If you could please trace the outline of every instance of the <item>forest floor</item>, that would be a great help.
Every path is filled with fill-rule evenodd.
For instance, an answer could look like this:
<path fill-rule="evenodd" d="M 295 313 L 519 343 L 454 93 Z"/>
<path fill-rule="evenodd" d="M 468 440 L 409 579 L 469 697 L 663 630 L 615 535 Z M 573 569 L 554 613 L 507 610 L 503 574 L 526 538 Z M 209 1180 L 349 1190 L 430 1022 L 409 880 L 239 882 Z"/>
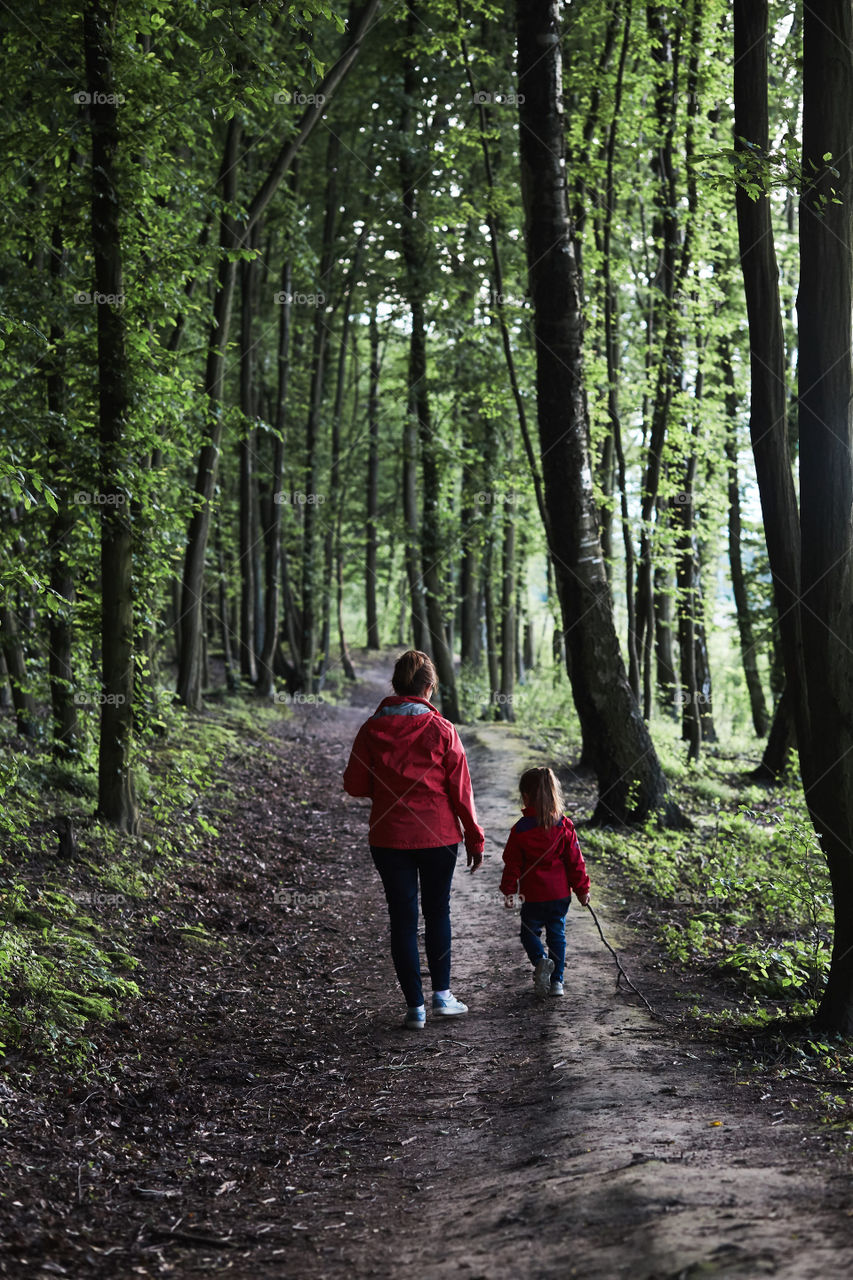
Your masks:
<path fill-rule="evenodd" d="M 205 850 L 139 936 L 143 991 L 120 1022 L 94 1029 L 96 1074 L 83 1077 L 54 1066 L 10 1067 L 0 1087 L 0 1276 L 102 1277 L 227 1275 L 253 1280 L 274 1277 L 568 1277 L 819 1277 L 853 1274 L 851 1163 L 813 1116 L 692 1028 L 673 979 L 649 962 L 650 946 L 621 919 L 617 898 L 591 860 L 593 904 L 628 970 L 661 1016 L 653 1018 L 623 986 L 587 912 L 571 907 L 566 999 L 535 1000 L 515 914 L 505 911 L 498 890 L 501 845 L 516 815 L 516 778 L 538 755 L 518 728 L 485 724 L 463 730 L 481 818 L 490 837 L 484 868 L 473 877 L 458 869 L 453 896 L 453 990 L 471 1006 L 467 1018 L 429 1021 L 423 1034 L 401 1029 L 402 1005 L 388 953 L 385 903 L 367 851 L 367 805 L 342 794 L 340 777 L 356 728 L 388 689 L 388 656 L 358 661 L 361 678 L 344 705 L 294 705 L 273 735 L 229 761 L 227 813 Z M 590 789 L 579 782 L 569 805 L 588 813 Z"/>

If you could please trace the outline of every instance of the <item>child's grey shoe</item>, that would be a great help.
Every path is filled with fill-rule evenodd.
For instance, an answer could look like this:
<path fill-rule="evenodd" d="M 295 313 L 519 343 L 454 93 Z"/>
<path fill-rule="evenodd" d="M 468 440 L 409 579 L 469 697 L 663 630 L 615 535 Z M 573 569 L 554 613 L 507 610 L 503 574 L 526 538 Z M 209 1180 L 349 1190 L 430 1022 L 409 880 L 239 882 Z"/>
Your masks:
<path fill-rule="evenodd" d="M 552 979 L 550 983 L 550 996 L 555 997 L 560 997 L 564 996 L 564 986 L 562 981 L 554 980 Z"/>
<path fill-rule="evenodd" d="M 424 1005 L 407 1008 L 406 1016 L 402 1025 L 408 1029 L 424 1029 L 426 1020 L 425 1009 Z"/>
<path fill-rule="evenodd" d="M 553 960 L 545 954 L 537 964 L 534 971 L 534 988 L 537 995 L 541 997 L 547 996 L 550 988 L 550 978 L 555 966 Z"/>
<path fill-rule="evenodd" d="M 460 1015 L 468 1012 L 468 1006 L 455 998 L 452 993 L 446 996 L 433 995 L 432 1004 L 432 1008 L 433 1014 L 447 1016 Z"/>

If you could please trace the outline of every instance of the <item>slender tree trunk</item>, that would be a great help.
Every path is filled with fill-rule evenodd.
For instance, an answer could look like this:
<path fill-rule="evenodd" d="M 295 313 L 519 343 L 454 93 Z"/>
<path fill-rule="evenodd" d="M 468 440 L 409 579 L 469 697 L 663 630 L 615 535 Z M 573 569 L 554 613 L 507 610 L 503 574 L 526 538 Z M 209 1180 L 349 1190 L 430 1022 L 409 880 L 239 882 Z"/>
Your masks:
<path fill-rule="evenodd" d="M 216 486 L 221 438 L 224 368 L 236 276 L 236 265 L 231 256 L 240 239 L 234 214 L 227 211 L 236 202 L 241 133 L 240 117 L 234 116 L 229 122 L 220 175 L 223 203 L 226 207 L 220 216 L 220 259 L 214 305 L 214 318 L 208 344 L 204 385 L 208 416 L 207 439 L 199 454 L 195 487 L 197 504 L 190 522 L 183 571 L 179 636 L 180 640 L 177 688 L 177 696 L 189 709 L 201 708 L 201 688 L 202 600 L 204 592 L 204 572 L 212 504 Z"/>
<path fill-rule="evenodd" d="M 655 679 L 659 705 L 664 709 L 672 711 L 679 699 L 679 682 L 674 651 L 673 636 L 677 624 L 673 612 L 673 577 L 671 567 L 665 563 L 659 563 L 654 566 L 653 584 Z"/>
<path fill-rule="evenodd" d="M 344 491 L 341 473 L 341 424 L 346 386 L 347 359 L 350 343 L 350 321 L 353 289 L 360 271 L 362 240 L 360 239 L 354 255 L 352 267 L 343 290 L 341 306 L 341 324 L 331 429 L 330 510 L 326 513 L 329 563 L 329 577 L 334 576 L 336 587 L 336 620 L 342 666 L 347 679 L 355 680 L 355 674 L 345 637 L 343 614 L 343 564 L 342 535 Z"/>
<path fill-rule="evenodd" d="M 480 524 L 477 518 L 478 507 L 471 489 L 475 482 L 470 469 L 467 465 L 463 471 L 462 496 L 460 511 L 460 525 L 462 548 L 460 568 L 460 654 L 462 664 L 474 668 L 479 666 L 481 658 L 480 623 L 480 591 L 479 586 L 480 562 Z M 463 455 L 471 444 L 470 438 L 463 426 Z"/>
<path fill-rule="evenodd" d="M 318 493 L 321 410 L 324 397 L 326 356 L 329 319 L 323 306 L 318 306 L 314 315 L 311 390 L 306 436 L 305 502 L 303 509 L 303 537 L 302 646 L 300 664 L 306 689 L 313 689 L 314 668 L 318 639 L 318 618 L 323 630 L 322 642 L 324 653 L 328 645 L 328 617 L 330 580 L 321 585 L 318 563 L 318 506 L 328 495 Z M 319 268 L 319 280 L 325 290 L 332 272 L 339 212 L 337 172 L 341 141 L 335 132 L 330 132 L 327 140 L 325 210 Z"/>
<path fill-rule="evenodd" d="M 254 378 L 254 361 L 252 321 L 257 308 L 257 262 L 245 259 L 241 264 L 240 385 L 240 405 L 243 421 L 238 449 L 239 463 L 239 560 L 241 591 L 240 604 L 240 631 L 239 644 L 241 676 L 254 686 L 258 679 L 254 617 L 256 593 L 255 570 L 256 565 L 254 532 L 256 487 L 255 482 L 255 463 L 257 447 L 257 434 L 254 424 L 257 412 Z M 247 247 L 257 249 L 258 229 L 257 225 L 250 234 Z"/>
<path fill-rule="evenodd" d="M 406 534 L 405 553 L 405 563 L 411 613 L 411 630 L 415 649 L 429 652 L 430 646 L 425 610 L 419 546 L 419 519 L 417 493 L 418 483 L 418 460 L 419 454 L 417 424 L 412 414 L 407 412 L 403 426 L 402 475 L 402 499 Z"/>
<path fill-rule="evenodd" d="M 503 551 L 501 609 L 501 677 L 499 703 L 499 711 L 502 719 L 510 722 L 515 720 L 513 705 L 515 682 L 516 654 L 516 538 L 514 504 L 509 502 L 504 506 L 503 519 Z M 512 491 L 507 497 L 515 498 Z"/>
<path fill-rule="evenodd" d="M 235 669 L 233 653 L 227 589 L 227 575 L 222 544 L 220 520 L 217 512 L 214 533 L 214 551 L 216 558 L 218 586 L 218 608 L 220 632 L 222 640 L 226 685 L 229 691 L 234 692 L 239 688 L 239 680 Z"/>
<path fill-rule="evenodd" d="M 736 613 L 742 661 L 749 699 L 754 730 L 758 737 L 764 737 L 768 731 L 768 716 L 758 668 L 752 618 L 744 576 L 741 545 L 742 533 L 738 468 L 737 424 L 734 412 L 735 406 L 730 399 L 734 391 L 727 392 L 728 416 L 725 448 L 728 473 L 728 542 L 730 570 Z M 724 357 L 727 386 L 731 369 L 730 360 L 727 352 Z"/>
<path fill-rule="evenodd" d="M 2 602 L 0 606 L 0 637 L 12 695 L 12 700 L 16 715 L 16 731 L 22 737 L 30 738 L 36 735 L 37 721 L 35 701 L 30 688 L 27 675 L 25 655 L 19 632 L 16 613 L 11 605 Z"/>
<path fill-rule="evenodd" d="M 537 399 L 541 450 L 548 463 L 544 478 L 556 579 L 564 623 L 570 680 L 586 743 L 594 754 L 600 792 L 595 819 L 610 822 L 641 821 L 656 812 L 669 822 L 684 821 L 672 801 L 652 743 L 628 683 L 613 619 L 612 606 L 600 545 L 588 447 L 588 426 L 583 388 L 582 290 L 570 229 L 564 175 L 564 125 L 561 107 L 560 4 L 555 0 L 517 0 L 521 165 L 530 292 L 533 300 L 537 367 Z"/>
<path fill-rule="evenodd" d="M 259 663 L 257 694 L 265 698 L 271 698 L 275 690 L 274 661 L 279 641 L 279 630 L 282 518 L 286 417 L 290 364 L 290 343 L 292 316 L 292 263 L 289 253 L 282 266 L 281 282 L 277 369 L 277 382 L 272 474 L 264 530 L 266 590 L 264 596 L 264 641 Z"/>
<path fill-rule="evenodd" d="M 369 327 L 370 359 L 367 409 L 368 433 L 367 494 L 366 499 L 366 555 L 365 578 L 367 634 L 367 648 L 377 650 L 381 647 L 377 604 L 378 526 L 379 446 L 379 395 L 380 361 L 379 334 L 376 302 L 370 308 Z"/>
<path fill-rule="evenodd" d="M 423 301 L 426 295 L 425 249 L 416 212 L 418 183 L 421 173 L 416 160 L 412 105 L 417 97 L 420 73 L 409 53 L 404 59 L 403 108 L 399 164 L 402 200 L 400 235 L 405 271 L 404 286 L 411 315 L 411 331 L 409 353 L 409 415 L 415 418 L 420 449 L 423 483 L 423 514 L 421 535 L 422 575 L 426 598 L 426 612 L 433 657 L 438 675 L 442 712 L 450 721 L 459 721 L 459 710 L 452 653 L 447 642 L 442 603 L 442 568 L 448 557 L 442 546 L 439 515 L 440 493 L 440 474 L 427 380 L 426 326 Z M 407 31 L 411 42 L 418 23 L 416 0 L 407 0 Z"/>
<path fill-rule="evenodd" d="M 682 496 L 688 499 L 678 509 L 676 518 L 679 528 L 677 543 L 677 582 L 679 593 L 678 622 L 681 668 L 682 706 L 682 735 L 689 742 L 688 761 L 697 762 L 700 756 L 702 737 L 695 659 L 696 653 L 695 621 L 694 562 L 692 504 L 695 455 L 690 458 L 686 470 Z"/>
<path fill-rule="evenodd" d="M 650 719 L 652 703 L 651 669 L 655 612 L 653 588 L 653 516 L 656 509 L 672 398 L 675 387 L 680 384 L 682 361 L 676 304 L 687 261 L 679 261 L 678 195 L 673 151 L 677 97 L 677 45 L 680 41 L 680 25 L 676 26 L 676 50 L 662 5 L 649 3 L 646 8 L 647 24 L 656 72 L 655 107 L 658 137 L 651 164 L 656 177 L 653 242 L 662 246 L 650 286 L 648 349 L 650 361 L 654 358 L 656 336 L 660 335 L 647 453 L 642 485 L 640 546 L 638 563 L 635 613 L 637 632 L 636 647 L 643 669 L 643 713 L 646 720 Z"/>
<path fill-rule="evenodd" d="M 99 417 L 100 429 L 99 480 L 101 500 L 101 630 L 103 695 L 100 722 L 98 813 L 122 831 L 136 832 L 139 818 L 130 759 L 133 730 L 133 652 L 132 537 L 128 494 L 125 487 L 128 464 L 125 424 L 130 410 L 130 373 L 126 349 L 126 329 L 121 303 L 101 302 L 97 307 Z M 117 186 L 116 155 L 118 148 L 117 97 L 112 68 L 111 10 L 103 0 L 90 0 L 84 12 L 83 28 L 92 143 L 92 237 L 95 291 L 102 296 L 123 298 L 122 259 L 119 220 L 121 202 Z"/>
<path fill-rule="evenodd" d="M 493 573 L 494 551 L 494 531 L 490 528 L 487 537 L 485 553 L 483 560 L 483 586 L 487 668 L 489 683 L 489 704 L 492 718 L 496 718 L 496 713 L 500 687 L 500 675 L 498 654 L 497 615 L 494 598 Z"/>
<path fill-rule="evenodd" d="M 75 597 L 75 582 L 68 564 L 68 544 L 74 524 L 74 514 L 67 483 L 56 485 L 58 511 L 54 513 L 49 526 L 50 586 L 55 595 L 66 602 L 65 608 L 50 610 L 48 627 L 50 688 L 53 728 L 53 753 L 59 758 L 75 754 L 81 736 L 77 708 L 73 695 L 72 628 L 71 620 Z M 61 459 L 67 454 L 66 425 L 67 396 L 64 353 L 65 331 L 54 319 L 50 326 L 51 352 L 46 372 L 46 384 L 48 419 L 48 452 L 51 457 Z M 50 256 L 50 277 L 55 286 L 66 277 L 65 254 L 61 225 L 58 221 L 53 227 Z"/>
<path fill-rule="evenodd" d="M 778 620 L 779 635 L 789 686 L 789 703 L 800 744 L 809 740 L 799 603 L 800 585 L 800 553 L 799 518 L 788 447 L 787 418 L 786 362 L 770 202 L 765 197 L 754 200 L 739 186 L 736 193 L 738 233 L 749 329 L 751 385 L 750 430 Z M 735 150 L 766 155 L 769 145 L 767 89 L 767 0 L 734 0 L 734 52 Z"/>

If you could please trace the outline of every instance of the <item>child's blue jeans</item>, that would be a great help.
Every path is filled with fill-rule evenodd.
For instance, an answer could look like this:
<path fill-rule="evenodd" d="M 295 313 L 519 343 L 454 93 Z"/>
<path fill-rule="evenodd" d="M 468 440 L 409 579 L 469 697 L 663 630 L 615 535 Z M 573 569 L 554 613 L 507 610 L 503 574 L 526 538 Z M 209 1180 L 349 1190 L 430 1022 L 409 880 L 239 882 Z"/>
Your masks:
<path fill-rule="evenodd" d="M 540 902 L 523 902 L 521 909 L 521 924 L 520 935 L 522 943 L 534 967 L 546 953 L 541 941 L 541 932 L 544 926 L 549 957 L 554 961 L 554 970 L 551 976 L 551 982 L 563 981 L 566 951 L 565 920 L 570 903 L 569 898 Z"/>

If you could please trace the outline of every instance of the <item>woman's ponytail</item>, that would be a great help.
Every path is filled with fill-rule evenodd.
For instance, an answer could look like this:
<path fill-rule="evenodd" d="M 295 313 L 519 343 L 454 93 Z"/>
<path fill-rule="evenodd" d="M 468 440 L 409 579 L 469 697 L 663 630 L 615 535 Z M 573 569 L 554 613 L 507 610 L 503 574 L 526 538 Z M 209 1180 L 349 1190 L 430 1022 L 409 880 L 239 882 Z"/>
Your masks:
<path fill-rule="evenodd" d="M 391 683 L 396 694 L 403 696 L 425 697 L 428 690 L 437 687 L 438 683 L 437 673 L 432 661 L 427 654 L 416 650 L 409 650 L 402 654 L 396 662 Z"/>

